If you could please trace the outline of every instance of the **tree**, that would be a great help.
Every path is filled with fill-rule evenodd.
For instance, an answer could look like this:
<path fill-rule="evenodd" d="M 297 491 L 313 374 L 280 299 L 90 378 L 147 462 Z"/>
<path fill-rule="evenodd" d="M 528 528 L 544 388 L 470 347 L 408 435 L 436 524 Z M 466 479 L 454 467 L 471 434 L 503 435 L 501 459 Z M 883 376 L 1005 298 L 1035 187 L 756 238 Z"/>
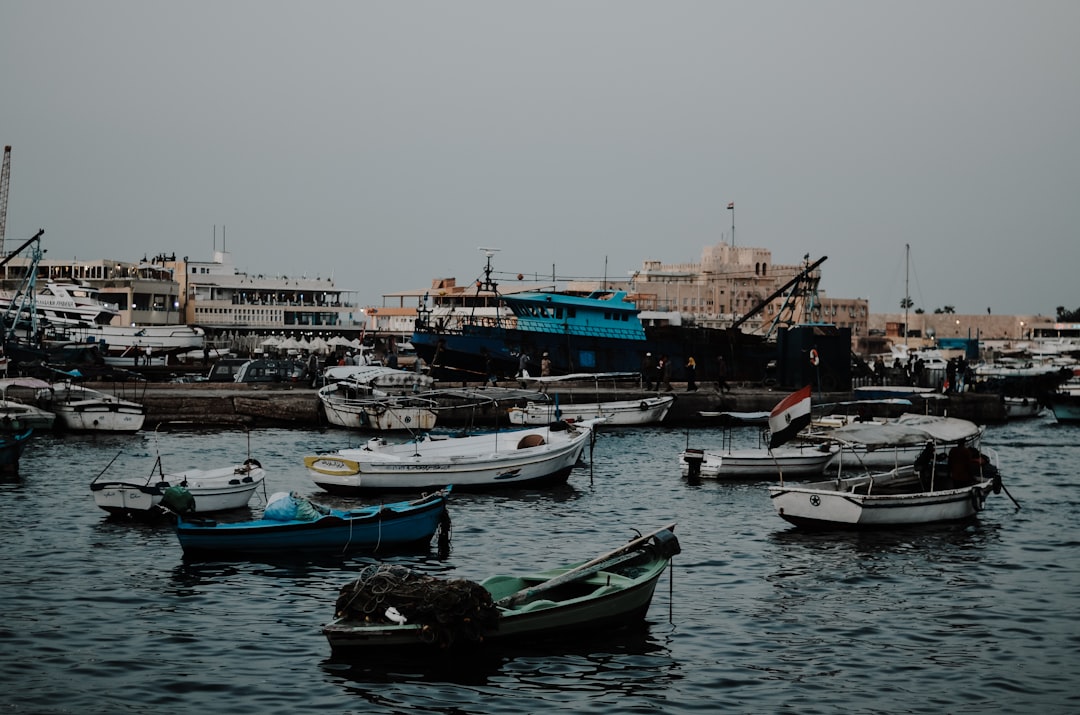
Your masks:
<path fill-rule="evenodd" d="M 905 297 L 905 298 L 901 300 L 900 305 L 901 309 L 908 309 L 914 306 L 913 300 L 909 297 Z"/>
<path fill-rule="evenodd" d="M 1072 311 L 1066 310 L 1063 306 L 1059 306 L 1056 308 L 1057 322 L 1073 322 L 1080 321 L 1080 307 Z"/>

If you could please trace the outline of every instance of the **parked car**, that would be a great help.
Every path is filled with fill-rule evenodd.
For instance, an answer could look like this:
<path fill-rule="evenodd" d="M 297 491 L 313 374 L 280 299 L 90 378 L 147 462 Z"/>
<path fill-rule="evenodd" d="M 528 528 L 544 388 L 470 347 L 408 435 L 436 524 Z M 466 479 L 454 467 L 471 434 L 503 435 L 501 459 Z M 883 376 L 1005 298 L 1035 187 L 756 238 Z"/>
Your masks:
<path fill-rule="evenodd" d="M 304 380 L 307 370 L 306 364 L 297 360 L 257 359 L 247 361 L 240 366 L 236 373 L 235 381 L 245 383 L 272 382 L 299 382 Z"/>
<path fill-rule="evenodd" d="M 250 360 L 246 358 L 221 358 L 211 368 L 207 376 L 207 380 L 211 382 L 235 382 L 236 375 L 240 368 Z"/>

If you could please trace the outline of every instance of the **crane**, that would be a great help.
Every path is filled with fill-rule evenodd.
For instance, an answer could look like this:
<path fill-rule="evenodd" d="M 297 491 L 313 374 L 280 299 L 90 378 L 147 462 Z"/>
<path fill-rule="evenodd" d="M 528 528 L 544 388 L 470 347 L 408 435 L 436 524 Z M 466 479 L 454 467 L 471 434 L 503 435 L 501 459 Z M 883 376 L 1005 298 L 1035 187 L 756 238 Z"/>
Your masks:
<path fill-rule="evenodd" d="M 0 257 L 4 256 L 4 242 L 6 227 L 6 219 L 10 178 L 10 157 L 12 146 L 6 145 L 4 149 L 2 168 L 0 171 Z"/>

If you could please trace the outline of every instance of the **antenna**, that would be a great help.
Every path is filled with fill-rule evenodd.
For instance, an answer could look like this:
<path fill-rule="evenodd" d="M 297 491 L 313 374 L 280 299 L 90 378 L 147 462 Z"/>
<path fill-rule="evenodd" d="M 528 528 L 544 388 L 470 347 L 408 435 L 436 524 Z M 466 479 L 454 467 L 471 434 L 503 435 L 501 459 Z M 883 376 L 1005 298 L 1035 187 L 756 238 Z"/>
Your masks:
<path fill-rule="evenodd" d="M 484 247 L 478 247 L 479 251 L 483 252 L 486 257 L 490 258 L 501 249 L 496 248 Z"/>

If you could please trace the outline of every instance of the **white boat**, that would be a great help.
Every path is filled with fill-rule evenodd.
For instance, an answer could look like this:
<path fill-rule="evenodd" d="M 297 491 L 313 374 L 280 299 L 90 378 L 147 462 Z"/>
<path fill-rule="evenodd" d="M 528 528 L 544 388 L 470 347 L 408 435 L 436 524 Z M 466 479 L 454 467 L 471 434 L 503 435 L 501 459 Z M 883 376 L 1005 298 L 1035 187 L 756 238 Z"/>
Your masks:
<path fill-rule="evenodd" d="M 265 471 L 257 460 L 249 458 L 241 464 L 211 469 L 196 469 L 160 475 L 158 479 L 140 483 L 129 481 L 99 481 L 101 475 L 91 483 L 90 487 L 97 506 L 114 516 L 135 517 L 148 517 L 156 514 L 156 507 L 170 488 L 183 487 L 191 496 L 191 512 L 201 514 L 232 510 L 246 507 L 253 493 L 265 480 Z M 156 467 L 161 468 L 159 458 Z"/>
<path fill-rule="evenodd" d="M 456 489 L 474 490 L 501 487 L 546 486 L 565 482 L 592 436 L 596 421 L 584 421 L 577 423 L 556 423 L 543 427 L 489 432 L 460 437 L 430 434 L 405 442 L 390 445 L 384 438 L 373 438 L 363 447 L 304 457 L 304 462 L 310 476 L 317 486 L 333 494 L 348 496 L 371 491 L 417 491 L 451 485 Z"/>
<path fill-rule="evenodd" d="M 202 350 L 206 337 L 201 327 L 176 324 L 162 325 L 125 326 L 121 325 L 88 325 L 71 327 L 66 332 L 67 338 L 82 343 L 95 343 L 103 346 L 102 352 L 109 361 L 122 366 L 135 364 L 144 365 L 164 355 Z"/>
<path fill-rule="evenodd" d="M 771 450 L 764 448 L 740 448 L 723 450 L 687 449 L 678 456 L 683 477 L 705 477 L 723 480 L 737 480 L 774 478 L 780 475 L 784 477 L 817 477 L 822 475 L 834 456 L 839 450 L 838 446 L 825 444 L 817 445 L 806 444 L 797 446 L 782 446 Z"/>
<path fill-rule="evenodd" d="M 422 374 L 377 366 L 357 366 L 344 373 L 332 373 L 327 369 L 326 376 L 339 374 L 343 377 L 320 388 L 317 393 L 323 413 L 329 424 L 350 429 L 370 429 L 382 431 L 403 430 L 431 430 L 437 421 L 437 402 L 422 395 L 408 394 L 408 390 L 432 385 L 434 380 Z M 406 392 L 402 395 L 389 394 L 394 389 Z M 334 368 L 341 371 L 345 368 Z"/>
<path fill-rule="evenodd" d="M 17 377 L 0 379 L 0 421 L 5 427 L 2 431 L 15 431 L 27 428 L 38 430 L 48 430 L 54 426 L 56 415 L 31 403 L 9 395 L 9 391 L 26 390 L 29 399 L 33 399 L 42 390 L 50 389 L 50 384 L 37 378 Z"/>
<path fill-rule="evenodd" d="M 1006 419 L 1017 419 L 1033 417 L 1038 415 L 1042 408 L 1038 399 L 1031 397 L 1015 397 L 1005 396 L 1003 399 Z"/>
<path fill-rule="evenodd" d="M 652 424 L 662 422 L 675 400 L 674 394 L 631 400 L 586 403 L 544 402 L 528 401 L 524 407 L 511 407 L 508 411 L 510 423 L 520 425 L 544 425 L 556 420 L 575 421 L 603 418 L 605 426 L 623 426 Z"/>
<path fill-rule="evenodd" d="M 960 443 L 950 448 L 947 464 L 933 457 L 937 447 L 948 445 L 935 439 L 934 434 L 917 426 L 892 424 L 861 429 L 856 425 L 838 431 L 848 430 L 858 443 L 872 446 L 877 440 L 884 448 L 905 440 L 911 444 L 923 444 L 928 458 L 883 472 L 869 472 L 846 478 L 839 469 L 836 478 L 804 484 L 783 484 L 769 487 L 770 498 L 779 516 L 797 526 L 809 528 L 842 528 L 889 527 L 957 521 L 969 518 L 981 511 L 987 494 L 1002 488 L 993 453 L 980 451 Z"/>
<path fill-rule="evenodd" d="M 100 293 L 96 288 L 82 284 L 54 282 L 50 281 L 33 296 L 29 303 L 36 307 L 38 320 L 51 325 L 55 328 L 61 330 L 78 326 L 87 326 L 107 324 L 115 317 L 121 315 L 117 305 L 100 300 Z M 20 301 L 20 293 L 4 290 L 0 295 L 0 312 L 6 312 L 12 309 L 13 304 Z"/>
<path fill-rule="evenodd" d="M 145 418 L 145 407 L 139 403 L 68 382 L 52 384 L 38 393 L 38 406 L 56 414 L 58 426 L 74 431 L 92 431 L 135 432 L 142 428 Z"/>

